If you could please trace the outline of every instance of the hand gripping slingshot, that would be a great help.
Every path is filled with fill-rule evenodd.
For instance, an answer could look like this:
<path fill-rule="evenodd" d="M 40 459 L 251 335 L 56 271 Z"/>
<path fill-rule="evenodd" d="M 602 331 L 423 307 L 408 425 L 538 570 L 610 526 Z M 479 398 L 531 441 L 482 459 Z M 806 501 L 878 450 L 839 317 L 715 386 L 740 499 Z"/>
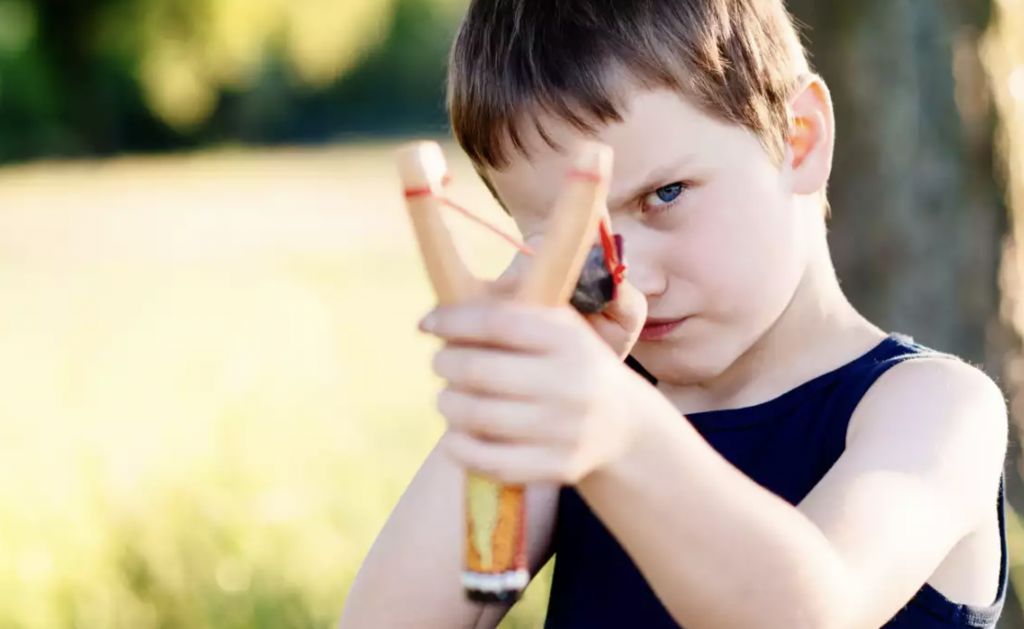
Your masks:
<path fill-rule="evenodd" d="M 611 235 L 606 206 L 612 159 L 611 148 L 595 143 L 584 146 L 569 173 L 540 250 L 535 252 L 519 247 L 532 257 L 515 298 L 542 306 L 558 307 L 570 302 L 583 314 L 598 312 L 615 296 L 616 287 L 623 279 L 625 268 L 621 263 L 621 239 Z M 464 566 L 461 579 L 468 598 L 482 602 L 513 601 L 526 589 L 529 579 L 526 551 L 525 487 L 501 484 L 470 471 L 466 477 Z M 444 198 L 447 165 L 440 146 L 432 142 L 418 142 L 402 146 L 397 157 L 399 175 L 404 187 L 407 207 L 425 267 L 440 305 L 451 305 L 483 297 L 484 285 L 475 278 L 460 258 L 440 213 L 443 205 L 455 206 Z M 592 245 L 599 235 L 601 244 Z"/>

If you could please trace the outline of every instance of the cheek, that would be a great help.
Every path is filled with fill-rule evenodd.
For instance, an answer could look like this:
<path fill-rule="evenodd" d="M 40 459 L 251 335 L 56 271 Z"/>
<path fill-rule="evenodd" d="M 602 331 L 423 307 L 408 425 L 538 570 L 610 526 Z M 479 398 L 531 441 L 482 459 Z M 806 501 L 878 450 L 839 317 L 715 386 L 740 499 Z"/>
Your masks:
<path fill-rule="evenodd" d="M 709 190 L 702 213 L 705 224 L 701 226 L 702 237 L 691 239 L 694 258 L 688 261 L 700 276 L 696 280 L 705 290 L 709 308 L 729 318 L 747 318 L 763 314 L 768 316 L 788 301 L 799 275 L 801 253 L 795 238 L 793 219 L 781 195 L 763 187 L 723 186 Z"/>

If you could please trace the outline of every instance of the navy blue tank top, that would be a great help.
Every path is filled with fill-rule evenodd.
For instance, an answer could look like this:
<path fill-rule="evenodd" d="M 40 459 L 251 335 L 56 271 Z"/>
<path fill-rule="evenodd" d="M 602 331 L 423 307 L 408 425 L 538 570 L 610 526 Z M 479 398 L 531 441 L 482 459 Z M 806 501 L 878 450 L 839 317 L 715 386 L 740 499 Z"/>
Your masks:
<path fill-rule="evenodd" d="M 839 368 L 811 380 L 769 402 L 746 408 L 690 414 L 687 418 L 718 453 L 758 483 L 794 505 L 799 504 L 844 452 L 848 424 L 852 413 L 871 385 L 887 370 L 910 358 L 936 354 L 905 337 L 893 334 L 866 354 Z M 572 488 L 562 489 L 554 537 L 555 568 L 545 629 L 597 629 L 608 628 L 679 629 L 624 550 Z M 997 508 L 1003 547 L 998 598 L 990 607 L 956 604 L 927 584 L 885 627 L 889 629 L 913 629 L 963 627 L 994 628 L 1004 602 L 1008 568 L 1003 511 L 1003 490 L 1000 486 Z M 654 382 L 638 363 L 629 358 L 629 365 Z"/>

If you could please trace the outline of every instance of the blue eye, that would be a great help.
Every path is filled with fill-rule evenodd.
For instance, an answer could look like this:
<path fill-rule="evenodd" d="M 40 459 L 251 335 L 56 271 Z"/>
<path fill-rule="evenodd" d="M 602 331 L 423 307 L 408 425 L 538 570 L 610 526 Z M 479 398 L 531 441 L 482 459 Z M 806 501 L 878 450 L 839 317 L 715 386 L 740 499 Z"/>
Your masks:
<path fill-rule="evenodd" d="M 644 201 L 644 209 L 656 208 L 671 204 L 679 198 L 687 186 L 680 182 L 661 187 L 647 196 Z"/>

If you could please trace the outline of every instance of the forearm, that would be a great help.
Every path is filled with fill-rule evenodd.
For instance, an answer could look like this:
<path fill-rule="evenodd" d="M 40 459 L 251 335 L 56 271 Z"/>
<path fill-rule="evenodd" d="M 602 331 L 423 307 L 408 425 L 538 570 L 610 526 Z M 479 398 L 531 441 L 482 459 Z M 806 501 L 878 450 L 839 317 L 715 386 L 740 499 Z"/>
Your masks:
<path fill-rule="evenodd" d="M 663 603 L 681 625 L 694 629 L 705 627 L 783 627 L 787 629 L 833 627 L 837 620 L 849 618 L 851 596 L 840 560 L 818 528 L 799 511 L 750 480 L 709 447 L 702 437 L 667 404 L 639 413 L 636 437 L 624 457 L 585 478 L 579 485 L 581 494 L 628 552 Z"/>
<path fill-rule="evenodd" d="M 361 568 L 344 606 L 340 629 L 458 629 L 491 629 L 497 626 L 510 608 L 508 604 L 477 604 L 466 599 L 460 577 L 463 567 L 464 539 L 464 472 L 445 454 L 443 439 L 429 456 L 392 513 Z M 528 558 L 532 574 L 550 559 L 550 545 L 558 492 L 557 487 L 531 486 L 527 491 L 528 529 Z"/>
<path fill-rule="evenodd" d="M 448 460 L 439 447 L 429 457 L 398 503 L 363 564 L 345 603 L 340 629 L 399 629 L 408 627 L 463 628 L 477 628 L 482 608 L 465 600 L 460 581 L 462 537 L 459 519 L 462 513 L 462 472 Z"/>

